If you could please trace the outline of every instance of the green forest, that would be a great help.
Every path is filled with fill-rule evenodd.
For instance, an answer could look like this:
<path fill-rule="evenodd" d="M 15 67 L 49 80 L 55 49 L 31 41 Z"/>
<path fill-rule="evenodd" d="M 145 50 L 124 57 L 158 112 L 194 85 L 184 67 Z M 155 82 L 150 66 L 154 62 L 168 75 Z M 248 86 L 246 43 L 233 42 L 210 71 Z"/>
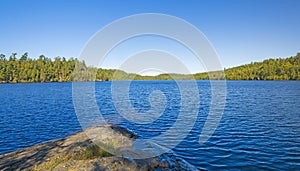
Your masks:
<path fill-rule="evenodd" d="M 272 59 L 274 58 L 267 59 L 261 62 L 253 62 L 253 63 L 226 69 L 222 72 L 217 71 L 205 73 L 197 73 L 192 75 L 176 74 L 162 74 L 155 76 L 142 76 L 137 74 L 127 73 L 121 70 L 96 68 L 86 66 L 85 62 L 73 58 L 67 59 L 63 57 L 57 57 L 53 59 L 41 55 L 37 58 L 30 58 L 27 52 L 18 57 L 16 53 L 12 53 L 8 58 L 4 54 L 0 54 L 0 83 L 20 83 L 43 82 L 70 82 L 74 80 L 77 81 L 98 81 L 121 80 L 173 80 L 188 80 L 192 79 L 201 80 L 216 79 L 239 80 L 300 80 L 300 53 L 293 57 Z M 74 76 L 75 69 L 78 69 L 75 74 Z"/>

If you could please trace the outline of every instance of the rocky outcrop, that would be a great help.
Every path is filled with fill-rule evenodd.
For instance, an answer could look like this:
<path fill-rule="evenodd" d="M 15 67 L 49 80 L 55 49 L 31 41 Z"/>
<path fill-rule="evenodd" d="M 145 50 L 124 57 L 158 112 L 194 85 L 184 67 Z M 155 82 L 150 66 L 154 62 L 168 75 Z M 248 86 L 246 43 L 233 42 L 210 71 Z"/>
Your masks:
<path fill-rule="evenodd" d="M 13 152 L 0 155 L 0 170 L 52 170 L 57 171 L 72 170 L 85 171 L 89 170 L 93 171 L 100 170 L 128 170 L 132 171 L 137 170 L 196 170 L 195 168 L 182 159 L 179 158 L 171 152 L 154 157 L 145 159 L 133 159 L 128 157 L 113 155 L 111 154 L 116 154 L 123 149 L 128 149 L 138 136 L 124 128 L 113 125 L 101 125 L 103 126 L 92 127 L 80 132 L 65 138 L 37 145 Z M 103 150 L 103 146 L 107 151 Z"/>

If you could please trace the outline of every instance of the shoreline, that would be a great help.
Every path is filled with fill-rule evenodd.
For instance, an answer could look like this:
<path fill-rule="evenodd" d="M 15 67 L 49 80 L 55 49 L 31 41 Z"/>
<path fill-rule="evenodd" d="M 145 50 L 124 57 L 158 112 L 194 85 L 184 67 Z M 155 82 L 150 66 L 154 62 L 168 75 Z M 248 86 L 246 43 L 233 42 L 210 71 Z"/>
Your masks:
<path fill-rule="evenodd" d="M 43 84 L 60 83 L 82 83 L 95 82 L 93 83 L 100 82 L 105 82 L 122 81 L 227 81 L 231 82 L 234 81 L 240 81 L 261 82 L 273 82 L 271 81 L 280 82 L 299 82 L 300 80 L 241 80 L 228 80 L 224 79 L 219 80 L 213 79 L 198 79 L 200 80 L 192 79 L 188 79 L 184 80 L 118 80 L 100 81 L 74 81 L 56 82 L 19 82 L 15 83 L 11 82 L 0 82 L 0 85 L 7 85 L 24 84 Z"/>
<path fill-rule="evenodd" d="M 110 154 L 111 150 L 115 152 L 121 149 L 127 149 L 129 141 L 134 141 L 139 136 L 129 131 L 128 129 L 114 125 L 100 125 L 98 126 L 91 127 L 73 134 L 67 137 L 46 142 L 22 149 L 6 153 L 0 155 L 0 170 L 75 170 L 132 170 L 166 170 L 170 169 L 175 170 L 197 170 L 196 168 L 177 156 L 172 151 L 158 156 L 144 159 L 134 159 L 126 157 L 122 157 Z M 105 144 L 109 144 L 113 142 L 109 152 L 105 151 L 91 140 L 87 135 L 95 135 L 92 133 L 97 133 L 97 139 L 100 136 L 99 142 Z M 119 141 L 123 137 L 128 137 L 128 141 Z"/>

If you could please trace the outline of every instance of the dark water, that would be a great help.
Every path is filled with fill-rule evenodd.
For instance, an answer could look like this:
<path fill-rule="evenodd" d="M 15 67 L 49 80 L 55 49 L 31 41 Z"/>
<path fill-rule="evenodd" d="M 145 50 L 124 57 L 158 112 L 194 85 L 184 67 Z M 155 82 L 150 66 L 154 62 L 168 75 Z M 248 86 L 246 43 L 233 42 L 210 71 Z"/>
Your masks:
<path fill-rule="evenodd" d="M 174 150 L 177 154 L 198 168 L 212 170 L 218 169 L 227 170 L 299 170 L 300 164 L 300 82 L 288 81 L 227 81 L 227 95 L 224 113 L 219 125 L 210 139 L 205 144 L 199 144 L 199 137 L 209 111 L 211 99 L 210 81 L 197 81 L 200 92 L 200 110 L 193 128 L 188 135 Z M 0 154 L 12 151 L 39 143 L 67 136 L 81 129 L 75 113 L 72 97 L 72 83 L 49 83 L 45 84 L 0 84 Z M 151 106 L 149 100 L 151 92 L 158 90 L 164 93 L 166 99 L 165 110 L 157 120 L 150 124 L 139 124 L 130 122 L 120 116 L 116 110 L 110 93 L 111 87 L 111 82 L 96 82 L 96 96 L 98 105 L 107 122 L 125 126 L 145 138 L 159 136 L 172 127 L 178 118 L 181 105 L 181 99 L 179 87 L 173 81 L 136 81 L 131 83 L 129 95 L 131 102 L 136 111 L 143 112 L 150 110 Z M 191 112 L 184 110 L 186 118 Z M 182 131 L 186 127 L 182 125 Z M 170 139 L 176 139 L 176 135 Z"/>

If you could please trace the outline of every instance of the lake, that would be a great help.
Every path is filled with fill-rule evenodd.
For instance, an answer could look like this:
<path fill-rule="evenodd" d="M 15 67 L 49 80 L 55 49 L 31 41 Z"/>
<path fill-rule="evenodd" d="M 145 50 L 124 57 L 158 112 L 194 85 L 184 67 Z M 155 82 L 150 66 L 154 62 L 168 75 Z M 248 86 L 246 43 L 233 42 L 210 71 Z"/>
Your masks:
<path fill-rule="evenodd" d="M 174 149 L 176 154 L 198 168 L 212 170 L 218 169 L 227 170 L 253 170 L 257 169 L 264 170 L 295 170 L 300 169 L 300 81 L 227 81 L 227 91 L 226 104 L 222 118 L 217 128 L 208 141 L 203 144 L 199 144 L 199 137 L 209 111 L 211 103 L 210 81 L 197 81 L 200 99 L 200 107 L 198 115 L 192 129 L 184 139 Z M 68 136 L 82 129 L 75 113 L 72 97 L 72 83 L 35 83 L 33 84 L 0 84 L 0 97 L 1 101 L 0 114 L 0 154 L 16 150 L 43 142 Z M 108 123 L 124 126 L 138 134 L 145 139 L 159 136 L 172 127 L 178 118 L 181 104 L 181 97 L 179 88 L 175 81 L 133 81 L 130 85 L 129 98 L 131 104 L 137 112 L 148 112 L 151 108 L 151 103 L 155 103 L 155 99 L 148 99 L 152 91 L 161 91 L 165 98 L 165 109 L 159 117 L 151 123 L 135 123 L 125 119 L 117 112 L 111 93 L 111 82 L 95 82 L 95 95 L 100 112 Z M 183 109 L 184 115 L 188 118 L 191 112 Z M 169 140 L 177 139 L 176 135 Z M 183 131 L 186 126 L 182 125 Z"/>

